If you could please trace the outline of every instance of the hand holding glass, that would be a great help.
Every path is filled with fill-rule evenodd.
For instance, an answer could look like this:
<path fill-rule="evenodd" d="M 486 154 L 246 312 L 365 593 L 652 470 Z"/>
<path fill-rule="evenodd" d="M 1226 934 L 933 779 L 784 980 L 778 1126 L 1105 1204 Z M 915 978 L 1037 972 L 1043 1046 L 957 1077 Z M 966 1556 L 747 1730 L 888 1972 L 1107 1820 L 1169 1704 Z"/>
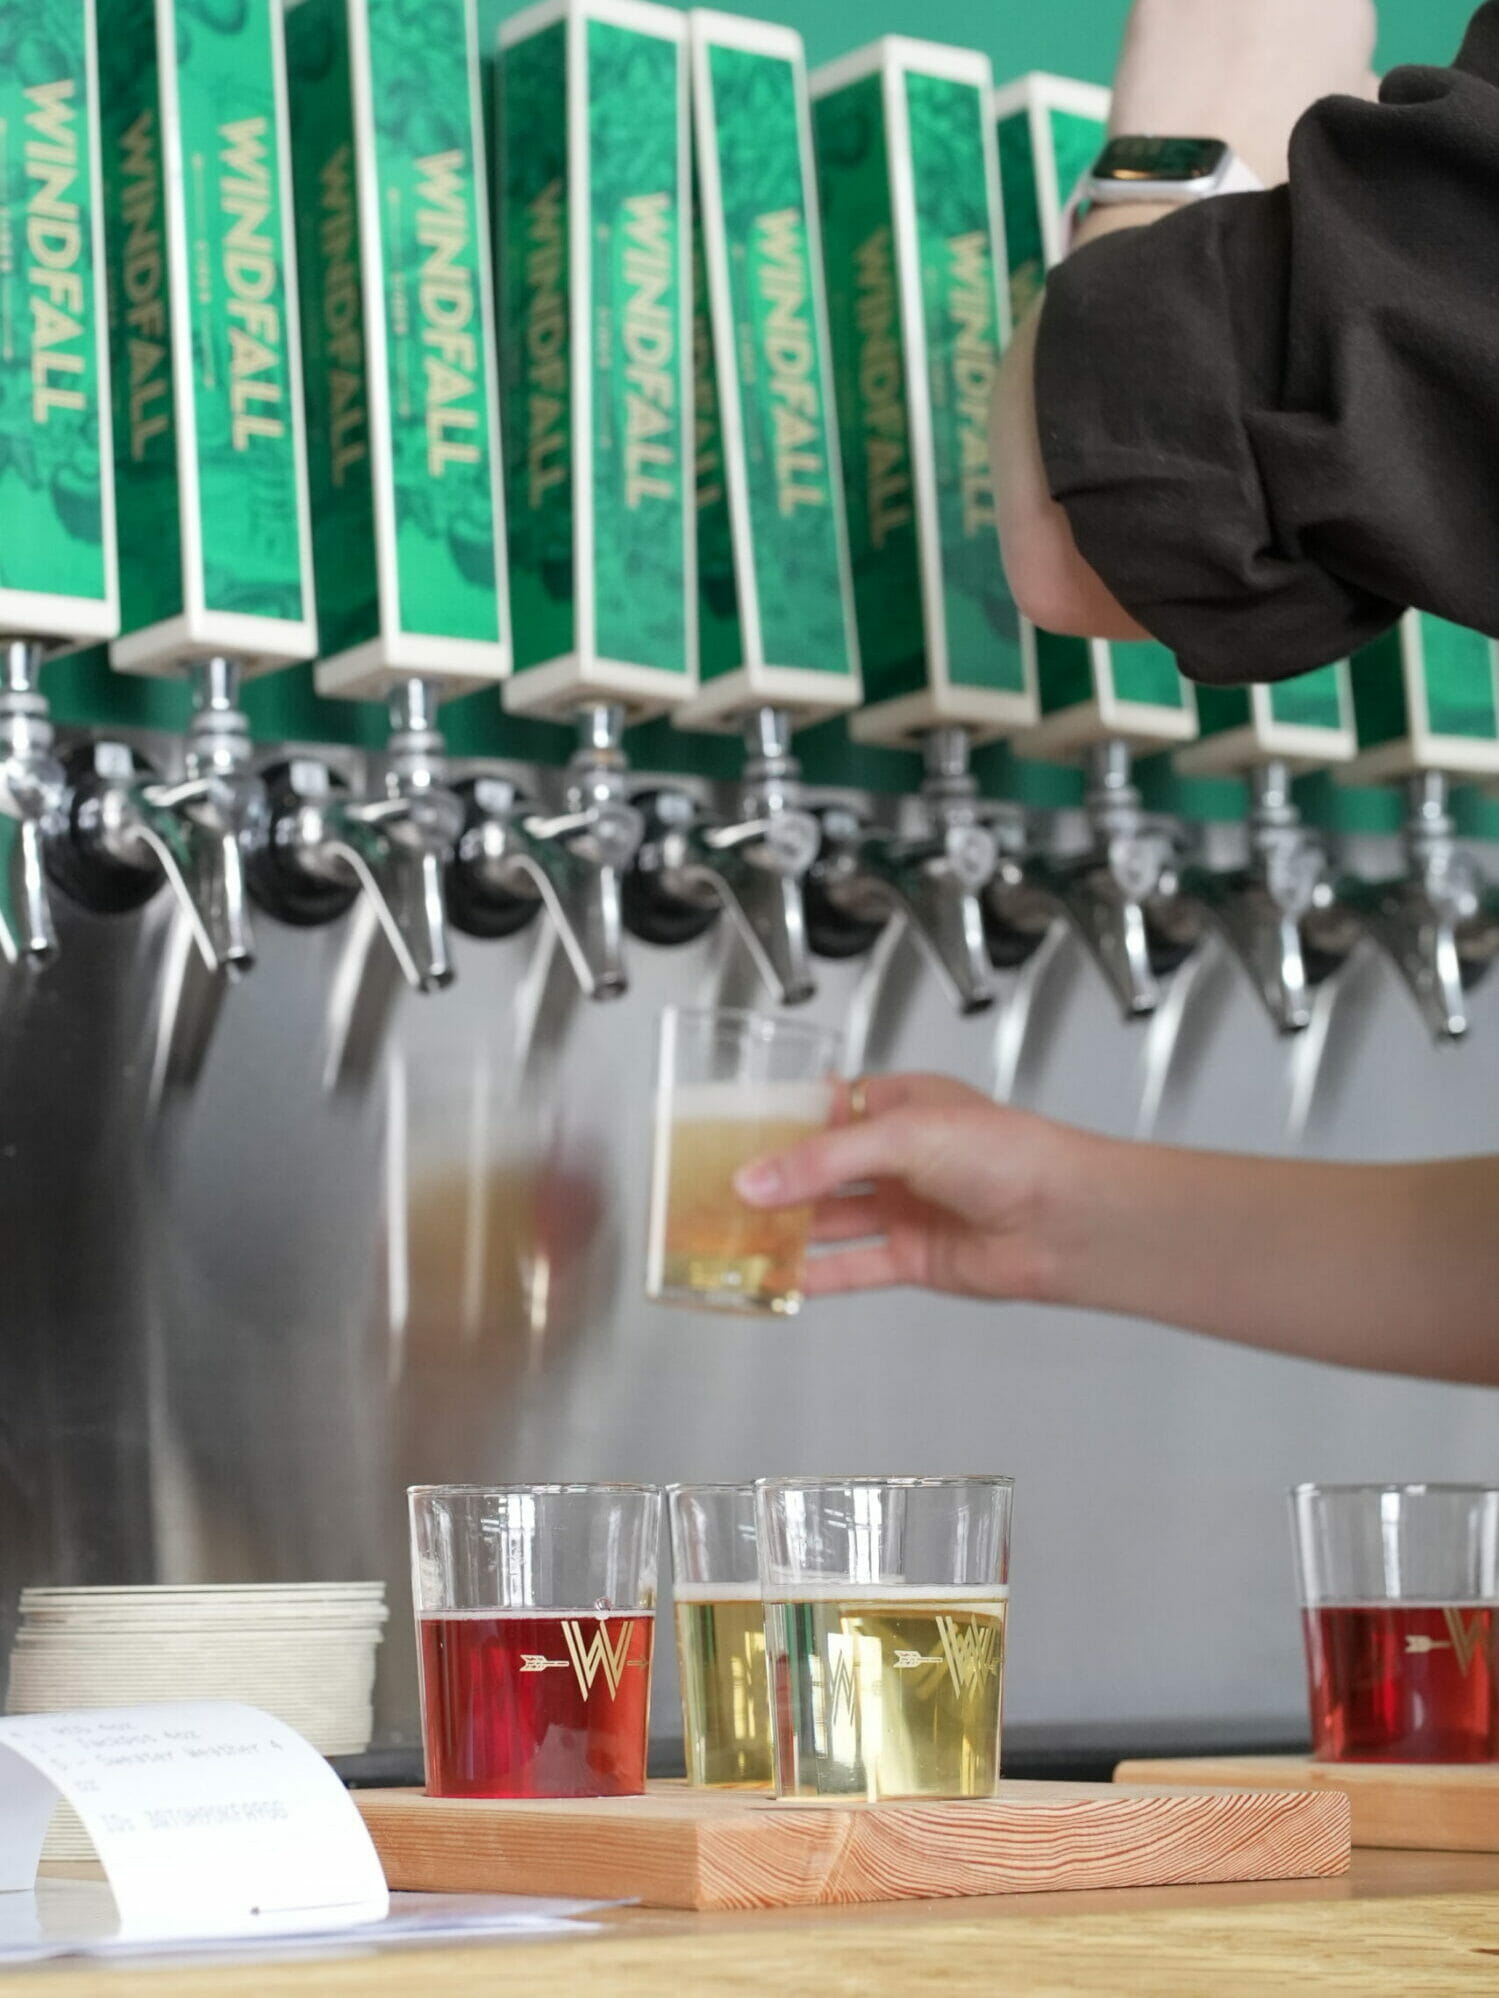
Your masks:
<path fill-rule="evenodd" d="M 647 1295 L 657 1301 L 747 1313 L 789 1315 L 800 1309 L 811 1209 L 754 1209 L 739 1199 L 732 1182 L 739 1167 L 764 1154 L 783 1149 L 823 1128 L 830 1114 L 840 1043 L 837 1033 L 810 1024 L 739 1011 L 695 1012 L 670 1007 L 662 1014 L 647 1262 Z"/>

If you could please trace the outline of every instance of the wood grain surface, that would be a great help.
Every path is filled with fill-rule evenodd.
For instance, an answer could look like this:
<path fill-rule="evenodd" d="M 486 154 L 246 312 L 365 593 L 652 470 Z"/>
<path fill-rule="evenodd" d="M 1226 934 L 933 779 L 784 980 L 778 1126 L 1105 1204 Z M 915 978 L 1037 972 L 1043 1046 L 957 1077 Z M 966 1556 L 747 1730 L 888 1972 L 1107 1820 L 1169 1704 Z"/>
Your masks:
<path fill-rule="evenodd" d="M 294 1963 L 62 1965 L 4 1975 L 4 1998 L 487 1998 L 703 1998 L 865 1998 L 889 1992 L 899 1998 L 1281 1998 L 1492 1998 L 1499 1985 L 1499 1860 L 1487 1854 L 1357 1853 L 1349 1873 L 1329 1880 L 718 1914 L 613 1910 L 599 1934 L 568 1940 L 342 1956 Z"/>
<path fill-rule="evenodd" d="M 995 1801 L 867 1804 L 778 1802 L 754 1794 L 692 1791 L 680 1784 L 657 1784 L 645 1797 L 603 1800 L 486 1801 L 433 1799 L 418 1791 L 374 1791 L 355 1794 L 393 1887 L 430 1891 L 505 1892 L 639 1900 L 648 1906 L 701 1909 L 762 1908 L 1148 1885 L 1328 1876 L 1347 1867 L 1349 1848 L 1347 1804 L 1336 1793 L 1131 1790 L 1096 1784 L 1005 1783 Z"/>
<path fill-rule="evenodd" d="M 1335 1791 L 1348 1797 L 1351 1806 L 1353 1843 L 1357 1846 L 1442 1851 L 1499 1852 L 1499 1765 L 1420 1765 L 1319 1763 L 1303 1757 L 1241 1757 L 1125 1762 L 1114 1772 L 1120 1784 L 1165 1783 L 1175 1786 L 1258 1787 L 1265 1789 Z"/>

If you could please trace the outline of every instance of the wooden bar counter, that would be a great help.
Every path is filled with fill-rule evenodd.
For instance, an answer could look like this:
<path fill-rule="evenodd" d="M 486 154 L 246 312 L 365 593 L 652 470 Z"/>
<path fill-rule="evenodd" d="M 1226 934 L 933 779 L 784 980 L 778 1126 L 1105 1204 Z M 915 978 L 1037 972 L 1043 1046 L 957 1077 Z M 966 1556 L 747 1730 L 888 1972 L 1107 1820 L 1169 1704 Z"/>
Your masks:
<path fill-rule="evenodd" d="M 1260 1998 L 1260 1994 L 1333 1994 L 1344 1998 L 1446 1998 L 1499 1992 L 1499 1855 L 1358 1850 L 1348 1874 L 1331 1881 L 1080 1893 L 740 1914 L 680 1914 L 615 1907 L 602 1916 L 599 1932 L 576 1939 L 380 1953 L 278 1964 L 264 1961 L 205 1966 L 67 1964 L 0 1975 L 0 1998 L 402 1998 L 574 1998 L 690 1998 L 717 1992 L 752 1998 L 856 1998 L 885 1991 L 903 1998 L 1060 1998 L 1060 1994 L 1098 1994 L 1101 1998 Z"/>

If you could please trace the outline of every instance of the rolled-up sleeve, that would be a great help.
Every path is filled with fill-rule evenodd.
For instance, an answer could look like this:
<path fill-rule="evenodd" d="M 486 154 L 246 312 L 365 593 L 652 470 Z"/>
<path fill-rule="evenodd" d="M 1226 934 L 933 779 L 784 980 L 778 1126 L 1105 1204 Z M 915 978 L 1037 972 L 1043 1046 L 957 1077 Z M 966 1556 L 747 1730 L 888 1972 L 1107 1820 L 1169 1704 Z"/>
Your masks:
<path fill-rule="evenodd" d="M 1123 605 L 1201 680 L 1231 682 L 1285 678 L 1340 657 L 1386 629 L 1408 604 L 1499 637 L 1499 3 L 1476 16 L 1456 68 L 1394 71 L 1378 104 L 1331 98 L 1306 114 L 1293 138 L 1290 185 L 1261 195 L 1224 196 L 1085 247 L 1052 275 L 1035 360 L 1038 421 L 1050 488 L 1067 512 L 1078 547 Z"/>

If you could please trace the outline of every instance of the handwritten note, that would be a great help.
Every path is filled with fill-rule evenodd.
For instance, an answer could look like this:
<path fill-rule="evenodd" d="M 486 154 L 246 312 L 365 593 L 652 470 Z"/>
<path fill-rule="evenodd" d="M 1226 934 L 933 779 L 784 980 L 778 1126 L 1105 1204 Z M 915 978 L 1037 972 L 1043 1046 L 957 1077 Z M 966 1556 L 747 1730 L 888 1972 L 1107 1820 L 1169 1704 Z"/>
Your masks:
<path fill-rule="evenodd" d="M 255 1708 L 232 1702 L 191 1702 L 0 1718 L 0 1894 L 33 1890 L 45 1832 L 58 1796 L 67 1797 L 94 1843 L 115 1898 L 118 1940 L 160 1940 L 307 1933 L 381 1921 L 390 1901 L 377 1855 L 357 1811 L 328 1763 L 290 1727 Z"/>

